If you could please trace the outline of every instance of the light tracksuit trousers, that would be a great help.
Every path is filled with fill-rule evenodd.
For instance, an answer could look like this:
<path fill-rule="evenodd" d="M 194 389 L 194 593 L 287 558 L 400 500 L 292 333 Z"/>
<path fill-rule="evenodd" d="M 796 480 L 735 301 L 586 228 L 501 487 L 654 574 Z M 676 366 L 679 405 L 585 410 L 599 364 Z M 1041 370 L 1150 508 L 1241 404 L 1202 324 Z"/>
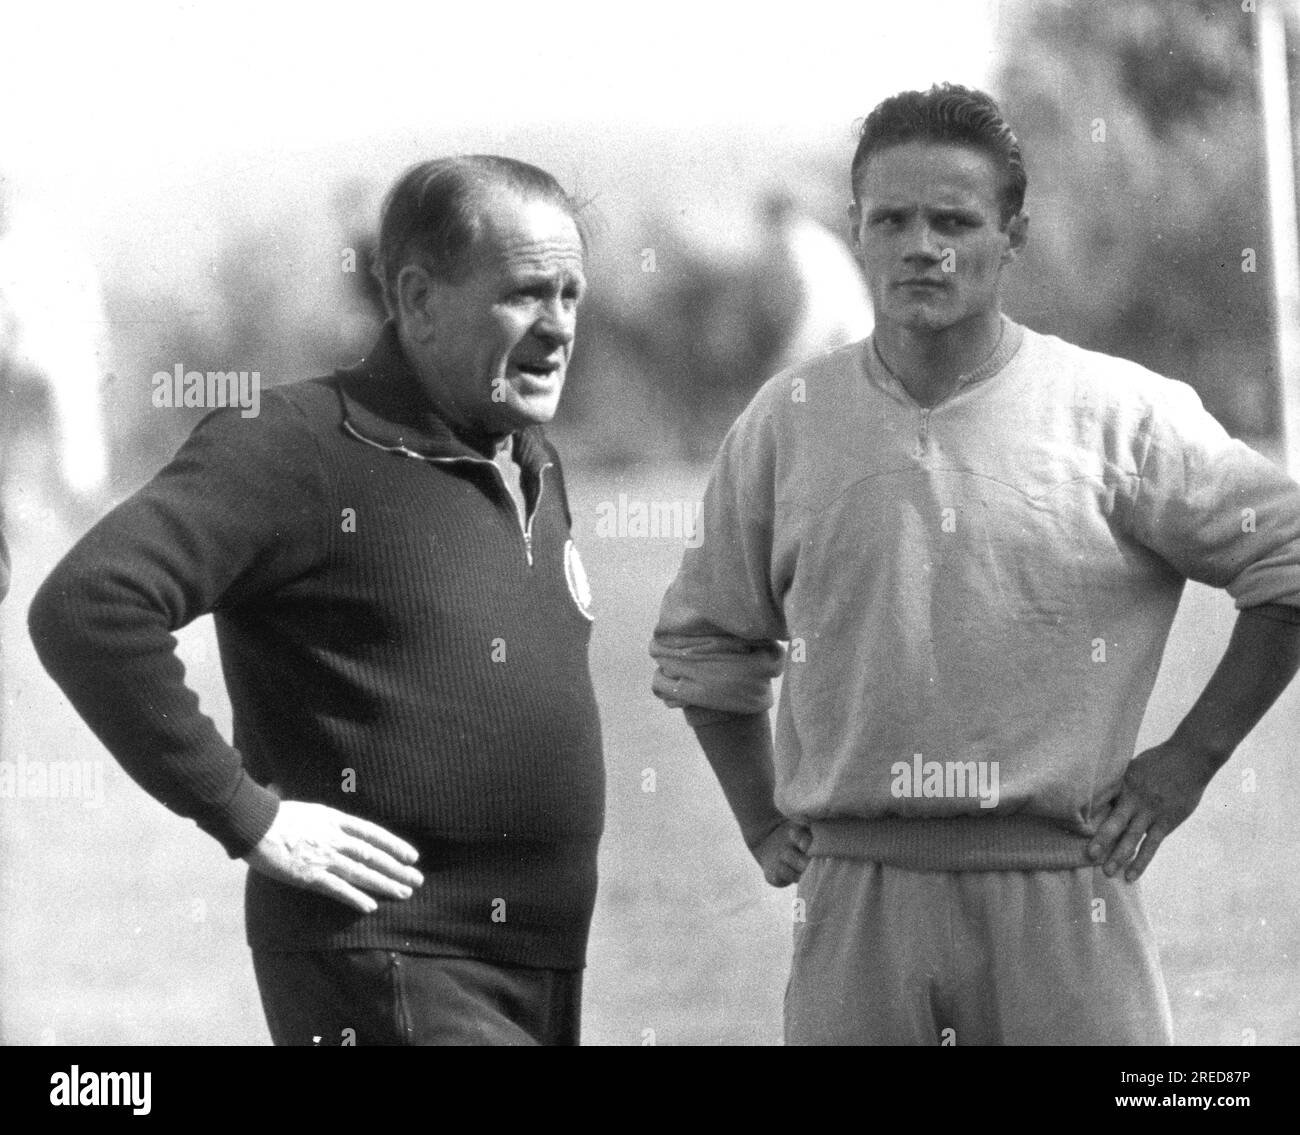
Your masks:
<path fill-rule="evenodd" d="M 913 871 L 859 859 L 813 856 L 799 884 L 792 970 L 785 999 L 785 1041 L 792 1045 L 1171 1045 L 1171 1017 L 1152 932 L 1136 884 L 1108 877 L 1097 867 L 1039 871 Z"/>

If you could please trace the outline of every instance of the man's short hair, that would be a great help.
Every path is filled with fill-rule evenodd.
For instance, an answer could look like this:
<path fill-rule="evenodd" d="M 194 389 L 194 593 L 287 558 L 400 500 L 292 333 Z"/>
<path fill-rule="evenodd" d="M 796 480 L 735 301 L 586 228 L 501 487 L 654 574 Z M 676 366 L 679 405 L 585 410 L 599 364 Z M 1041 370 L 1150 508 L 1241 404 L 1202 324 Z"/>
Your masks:
<path fill-rule="evenodd" d="M 931 86 L 928 91 L 906 91 L 883 100 L 864 120 L 851 166 L 852 199 L 857 200 L 860 175 L 871 155 L 888 147 L 915 141 L 962 144 L 976 148 L 992 156 L 1002 170 L 1001 221 L 1004 225 L 1022 210 L 1028 181 L 1018 141 L 993 98 L 986 93 L 955 84 L 944 83 Z"/>
<path fill-rule="evenodd" d="M 573 219 L 585 249 L 586 235 L 577 205 L 551 174 L 517 159 L 493 155 L 460 155 L 421 162 L 409 168 L 388 191 L 382 207 L 378 245 L 372 269 L 381 286 L 384 303 L 391 318 L 397 313 L 396 281 L 402 268 L 411 263 L 420 263 L 436 279 L 454 282 L 465 274 L 467 255 L 481 229 L 481 203 L 495 189 L 508 190 L 527 200 L 540 200 L 556 205 Z"/>

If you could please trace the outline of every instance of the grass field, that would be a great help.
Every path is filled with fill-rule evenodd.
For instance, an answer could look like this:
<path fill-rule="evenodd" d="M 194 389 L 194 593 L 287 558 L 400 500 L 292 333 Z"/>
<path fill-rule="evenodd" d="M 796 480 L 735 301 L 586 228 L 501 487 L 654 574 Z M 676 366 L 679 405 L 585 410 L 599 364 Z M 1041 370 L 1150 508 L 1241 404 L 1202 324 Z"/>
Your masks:
<path fill-rule="evenodd" d="M 0 611 L 5 677 L 3 759 L 88 761 L 104 776 L 102 805 L 82 799 L 0 799 L 0 1029 L 9 1044 L 267 1044 L 242 932 L 242 864 L 230 862 L 213 841 L 145 796 L 103 752 L 38 665 L 23 628 L 30 595 L 73 538 L 41 504 L 19 497 L 10 501 L 14 591 Z M 680 543 L 669 539 L 599 539 L 595 534 L 598 502 L 618 499 L 691 500 L 700 495 L 702 469 L 651 469 L 617 476 L 569 469 L 575 528 L 597 599 L 593 665 L 604 723 L 609 780 L 607 828 L 585 994 L 584 1042 L 597 1044 L 779 1044 L 792 892 L 767 889 L 735 832 L 722 797 L 679 714 L 664 710 L 648 691 L 651 668 L 645 649 L 660 599 L 680 559 Z M 1292 688 L 1206 793 L 1199 812 L 1163 847 L 1144 883 L 1165 966 L 1180 1044 L 1300 1043 L 1300 848 L 1295 822 L 1300 795 L 1295 757 L 1300 691 Z M 1234 614 L 1226 597 L 1193 586 L 1184 600 L 1141 740 L 1150 745 L 1177 722 L 1221 655 Z M 182 653 L 206 708 L 226 730 L 230 713 L 220 683 L 209 619 L 182 635 Z M 642 791 L 645 769 L 655 769 L 655 792 Z"/>

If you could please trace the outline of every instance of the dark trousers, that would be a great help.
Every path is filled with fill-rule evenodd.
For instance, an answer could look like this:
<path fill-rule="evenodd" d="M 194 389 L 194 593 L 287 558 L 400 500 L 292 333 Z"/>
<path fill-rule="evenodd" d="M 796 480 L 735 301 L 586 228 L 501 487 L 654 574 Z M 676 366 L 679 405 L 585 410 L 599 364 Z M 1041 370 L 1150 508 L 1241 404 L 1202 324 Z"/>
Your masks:
<path fill-rule="evenodd" d="M 385 949 L 357 949 L 290 952 L 253 951 L 254 968 L 271 1036 L 275 1045 L 575 1045 L 579 1044 L 582 970 L 554 970 L 504 965 L 465 958 L 417 955 Z"/>

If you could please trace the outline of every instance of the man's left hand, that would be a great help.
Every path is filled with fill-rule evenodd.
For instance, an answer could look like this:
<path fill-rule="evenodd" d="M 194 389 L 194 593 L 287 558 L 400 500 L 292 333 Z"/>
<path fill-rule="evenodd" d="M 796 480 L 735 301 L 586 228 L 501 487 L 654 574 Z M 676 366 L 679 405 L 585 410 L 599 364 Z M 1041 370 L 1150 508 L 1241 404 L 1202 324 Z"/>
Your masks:
<path fill-rule="evenodd" d="M 1184 745 L 1169 741 L 1138 754 L 1129 765 L 1118 797 L 1089 845 L 1088 852 L 1094 863 L 1103 862 L 1106 876 L 1113 876 L 1127 863 L 1124 879 L 1131 883 L 1142 875 L 1163 840 L 1193 812 L 1216 768 Z"/>

